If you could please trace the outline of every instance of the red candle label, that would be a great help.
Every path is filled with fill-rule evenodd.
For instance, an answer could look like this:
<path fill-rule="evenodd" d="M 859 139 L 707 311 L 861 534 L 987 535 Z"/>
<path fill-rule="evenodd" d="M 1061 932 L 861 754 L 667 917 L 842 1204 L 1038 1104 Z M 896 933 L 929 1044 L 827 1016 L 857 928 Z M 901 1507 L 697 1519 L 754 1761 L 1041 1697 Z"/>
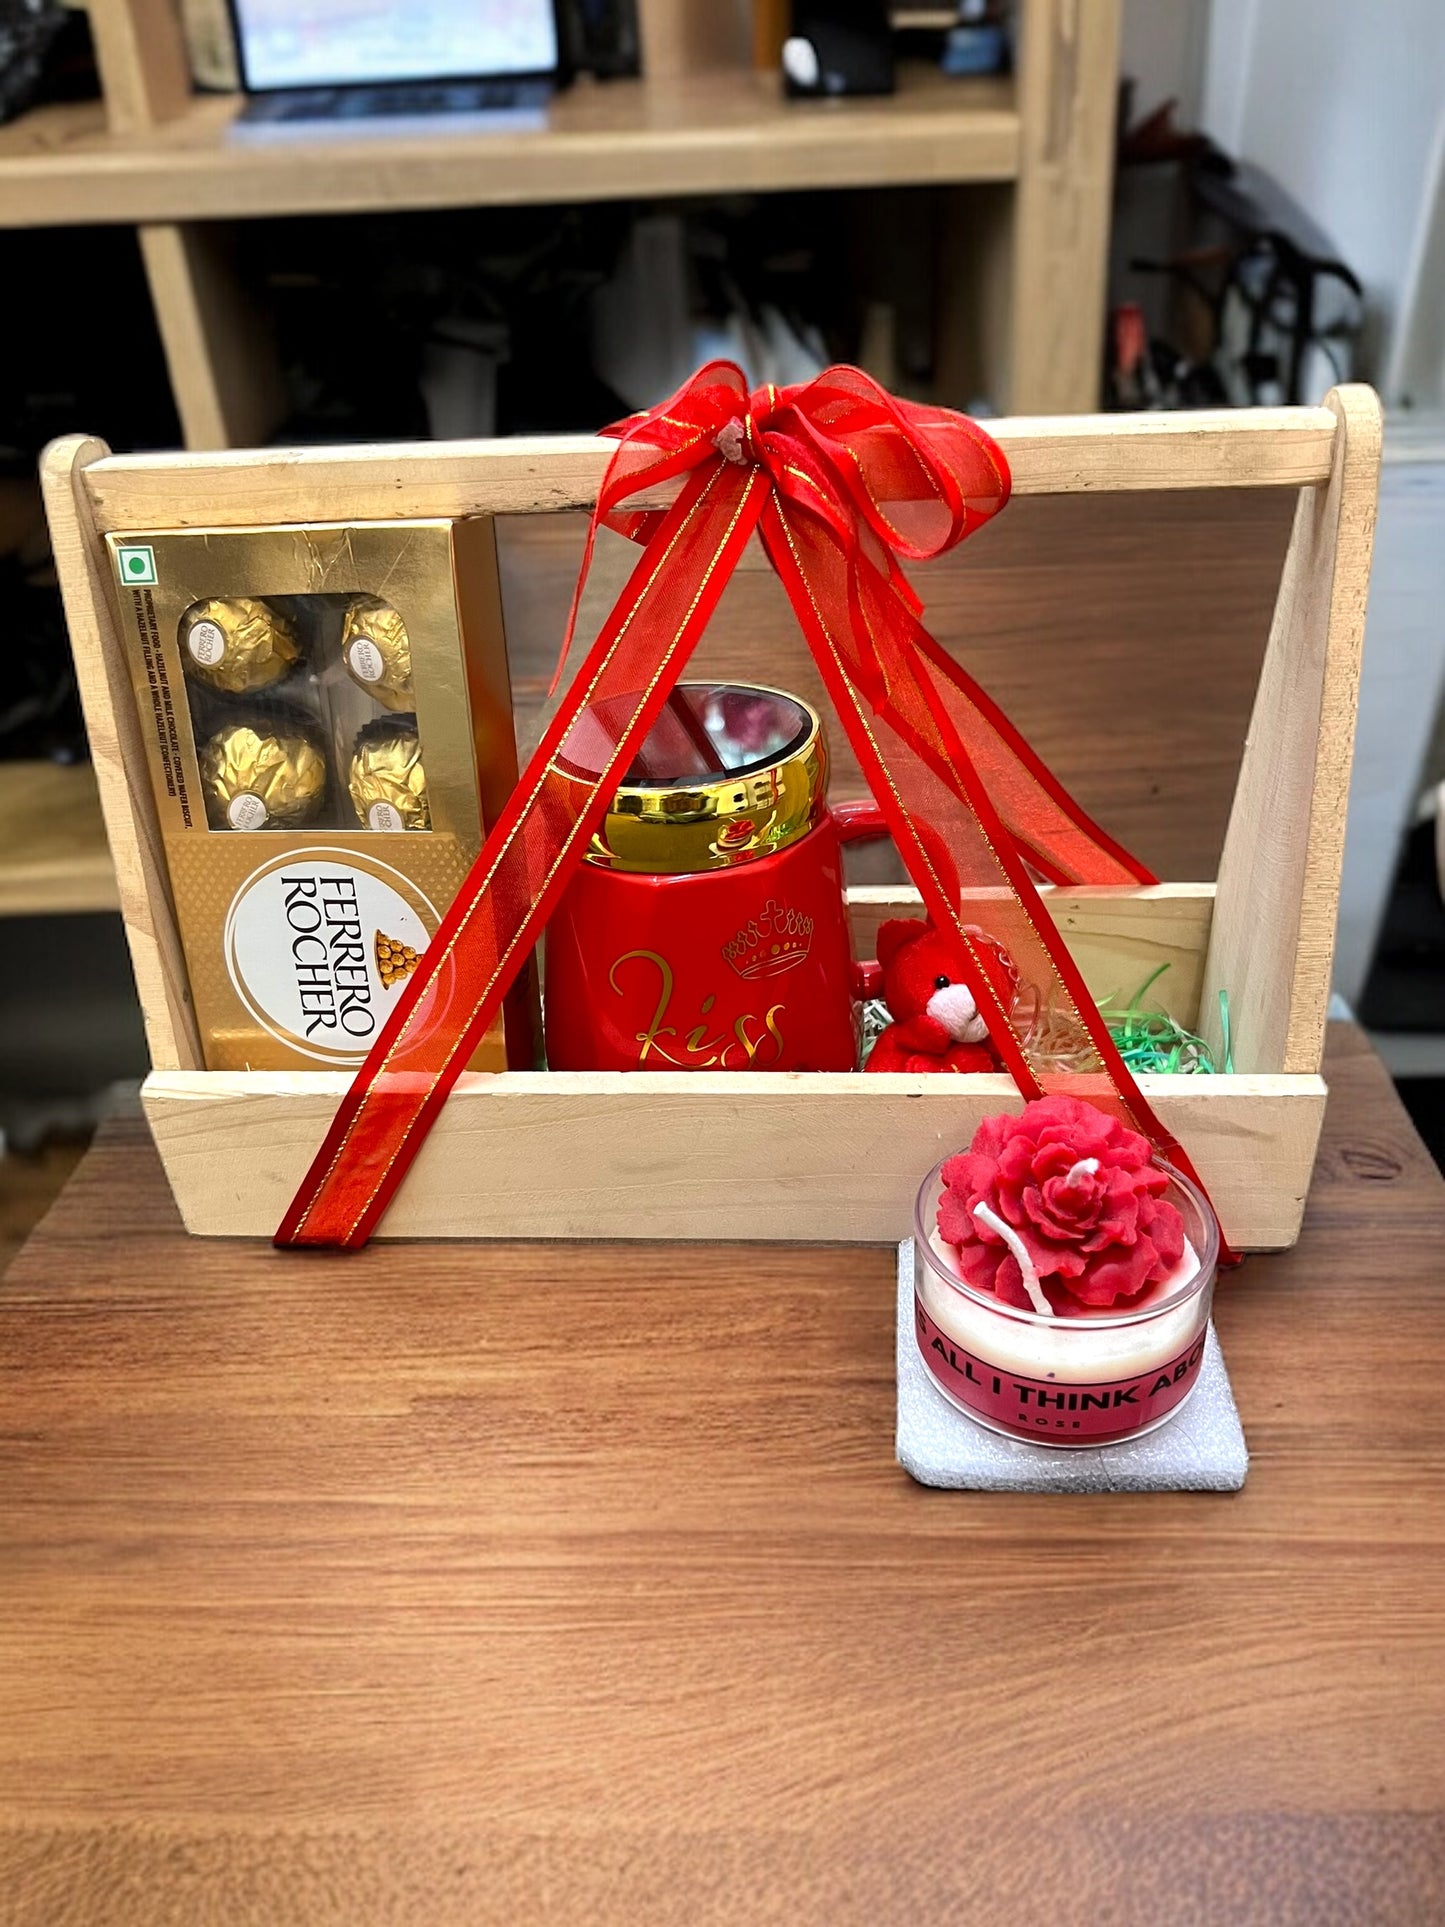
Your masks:
<path fill-rule="evenodd" d="M 1024 1377 L 965 1350 L 931 1319 L 920 1300 L 915 1296 L 916 1331 L 921 1355 L 938 1384 L 962 1405 L 995 1426 L 1021 1437 L 1102 1444 L 1121 1440 L 1154 1423 L 1178 1406 L 1195 1384 L 1206 1343 L 1203 1331 L 1184 1352 L 1136 1376 L 1093 1383 Z"/>

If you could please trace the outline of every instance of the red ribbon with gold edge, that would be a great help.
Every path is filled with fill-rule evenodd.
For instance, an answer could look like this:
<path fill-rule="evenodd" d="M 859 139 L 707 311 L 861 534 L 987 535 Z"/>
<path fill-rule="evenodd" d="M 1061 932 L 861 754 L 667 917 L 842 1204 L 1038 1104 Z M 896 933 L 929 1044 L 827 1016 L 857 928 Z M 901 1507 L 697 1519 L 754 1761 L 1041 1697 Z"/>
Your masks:
<path fill-rule="evenodd" d="M 360 1247 L 376 1226 L 458 1076 L 494 1017 L 687 661 L 755 529 L 780 577 L 840 718 L 930 915 L 963 943 L 970 987 L 998 1050 L 1027 1098 L 1057 1089 L 1092 1098 L 1130 1123 L 1192 1177 L 1189 1160 L 1147 1107 L 1035 889 L 1028 866 L 1054 882 L 1126 885 L 1156 880 L 1081 811 L 974 681 L 928 634 L 902 563 L 937 557 L 999 511 L 1009 496 L 1005 456 L 978 425 L 955 412 L 898 401 L 857 369 L 837 367 L 800 386 L 749 393 L 742 371 L 722 361 L 704 368 L 665 405 L 603 431 L 620 441 L 594 509 L 568 640 L 599 525 L 641 542 L 643 554 L 578 671 L 516 789 L 357 1076 L 276 1235 L 276 1243 Z M 990 931 L 1054 1008 L 1094 1045 L 1100 1069 L 1065 1073 L 1035 1065 L 972 948 L 959 897 L 987 892 Z M 628 507 L 640 493 L 677 481 L 680 489 L 667 509 Z"/>

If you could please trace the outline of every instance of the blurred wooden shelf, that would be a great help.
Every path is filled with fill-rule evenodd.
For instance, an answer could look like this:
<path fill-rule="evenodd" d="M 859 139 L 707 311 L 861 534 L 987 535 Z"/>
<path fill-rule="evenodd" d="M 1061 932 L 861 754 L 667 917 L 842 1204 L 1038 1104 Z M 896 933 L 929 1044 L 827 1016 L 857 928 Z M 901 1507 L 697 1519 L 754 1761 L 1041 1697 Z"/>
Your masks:
<path fill-rule="evenodd" d="M 665 80 L 577 84 L 544 109 L 478 130 L 443 117 L 399 131 L 385 120 L 301 126 L 239 122 L 240 96 L 194 96 L 175 117 L 141 130 L 111 131 L 101 101 L 38 108 L 0 131 L 0 226 L 172 221 L 868 186 L 1012 181 L 1019 170 L 1020 122 L 1008 80 L 952 80 L 921 66 L 888 98 L 809 102 L 786 101 L 776 77 L 736 68 Z"/>
<path fill-rule="evenodd" d="M 41 762 L 0 762 L 0 915 L 7 916 L 112 911 L 120 907 L 115 877 L 102 820 L 94 775 L 89 765 L 65 766 Z"/>
<path fill-rule="evenodd" d="M 270 217 L 880 188 L 933 187 L 941 204 L 932 260 L 933 398 L 960 407 L 981 396 L 1003 413 L 1038 415 L 1092 411 L 1099 399 L 1122 0 L 1018 0 L 1013 75 L 1003 79 L 951 79 L 924 63 L 904 64 L 891 97 L 801 101 L 784 98 L 779 76 L 723 57 L 717 0 L 644 0 L 644 79 L 576 84 L 543 109 L 472 125 L 465 117 L 300 125 L 245 123 L 240 95 L 196 95 L 175 0 L 73 0 L 88 7 L 104 99 L 38 108 L 0 130 L 0 228 L 134 224 L 186 447 L 215 450 L 268 443 L 286 414 L 286 387 L 270 314 L 234 255 L 235 224 Z"/>

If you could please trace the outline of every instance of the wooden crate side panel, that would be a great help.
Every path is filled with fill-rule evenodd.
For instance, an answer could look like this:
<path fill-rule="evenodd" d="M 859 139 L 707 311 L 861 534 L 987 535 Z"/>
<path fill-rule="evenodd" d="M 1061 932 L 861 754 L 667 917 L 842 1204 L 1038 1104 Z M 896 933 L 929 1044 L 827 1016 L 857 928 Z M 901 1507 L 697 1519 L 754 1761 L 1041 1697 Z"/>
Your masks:
<path fill-rule="evenodd" d="M 1214 884 L 1170 883 L 1136 889 L 1043 887 L 1041 893 L 1095 1000 L 1112 999 L 1117 1009 L 1161 963 L 1169 966 L 1149 990 L 1146 1006 L 1164 1010 L 1185 1026 L 1195 1028 L 1215 895 Z M 860 884 L 847 892 L 856 953 L 861 958 L 875 955 L 877 925 L 891 918 L 922 916 L 919 892 L 908 886 Z M 964 919 L 991 928 L 990 906 L 1003 892 L 973 891 L 963 896 Z"/>
<path fill-rule="evenodd" d="M 116 874 L 121 910 L 142 1008 L 152 1065 L 160 1069 L 197 1067 L 202 1060 L 140 720 L 128 674 L 125 649 L 115 627 L 108 591 L 105 554 L 90 522 L 85 476 L 87 465 L 105 454 L 105 443 L 74 436 L 50 445 L 41 460 L 42 487 L 100 800 Z"/>
<path fill-rule="evenodd" d="M 522 1073 L 491 1078 L 464 1075 L 388 1214 L 379 1236 L 889 1242 L 908 1234 L 917 1187 L 934 1162 L 965 1144 L 982 1116 L 1022 1105 L 1008 1077 L 937 1078 L 838 1074 L 787 1075 Z M 270 1236 L 319 1144 L 347 1080 L 332 1074 L 154 1074 L 143 1089 L 146 1112 L 188 1229 L 201 1235 Z M 1165 1124 L 1187 1143 L 1233 1243 L 1241 1247 L 1278 1249 L 1297 1237 L 1326 1097 L 1319 1078 L 1182 1078 L 1141 1080 Z"/>
<path fill-rule="evenodd" d="M 1203 1016 L 1206 1036 L 1217 1043 L 1216 989 L 1227 987 L 1240 1067 L 1316 1072 L 1321 1064 L 1330 983 L 1375 515 L 1381 440 L 1380 404 L 1371 389 L 1355 385 L 1332 391 L 1328 399 L 1340 422 L 1330 483 L 1301 494 L 1220 865 L 1215 918 L 1205 978 Z"/>
<path fill-rule="evenodd" d="M 591 507 L 616 444 L 598 437 L 561 436 L 486 441 L 233 451 L 109 457 L 87 476 L 98 524 L 103 531 L 542 512 Z M 1059 494 L 1265 486 L 1297 487 L 1328 480 L 1336 421 L 1328 409 L 1281 408 L 1243 411 L 1011 418 L 988 423 L 1009 458 L 1015 494 Z M 669 490 L 636 501 L 666 500 Z"/>

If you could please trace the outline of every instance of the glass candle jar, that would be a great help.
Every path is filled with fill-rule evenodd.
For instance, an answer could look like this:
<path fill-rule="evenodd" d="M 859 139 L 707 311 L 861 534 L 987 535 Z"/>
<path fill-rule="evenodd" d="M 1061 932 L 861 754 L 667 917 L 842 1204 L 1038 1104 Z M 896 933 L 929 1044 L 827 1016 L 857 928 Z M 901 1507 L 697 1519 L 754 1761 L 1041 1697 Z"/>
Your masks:
<path fill-rule="evenodd" d="M 1220 1234 L 1213 1212 L 1198 1188 L 1161 1159 L 1155 1161 L 1170 1177 L 1164 1196 L 1183 1217 L 1186 1244 L 1176 1272 L 1125 1306 L 1098 1311 L 1081 1308 L 1048 1316 L 1013 1306 L 964 1282 L 955 1255 L 936 1230 L 943 1166 L 936 1167 L 920 1189 L 915 1214 L 915 1321 L 920 1354 L 940 1391 L 971 1418 L 997 1433 L 1053 1447 L 1097 1447 L 1144 1435 L 1164 1424 L 1182 1407 L 1198 1383 L 1217 1267 Z"/>

